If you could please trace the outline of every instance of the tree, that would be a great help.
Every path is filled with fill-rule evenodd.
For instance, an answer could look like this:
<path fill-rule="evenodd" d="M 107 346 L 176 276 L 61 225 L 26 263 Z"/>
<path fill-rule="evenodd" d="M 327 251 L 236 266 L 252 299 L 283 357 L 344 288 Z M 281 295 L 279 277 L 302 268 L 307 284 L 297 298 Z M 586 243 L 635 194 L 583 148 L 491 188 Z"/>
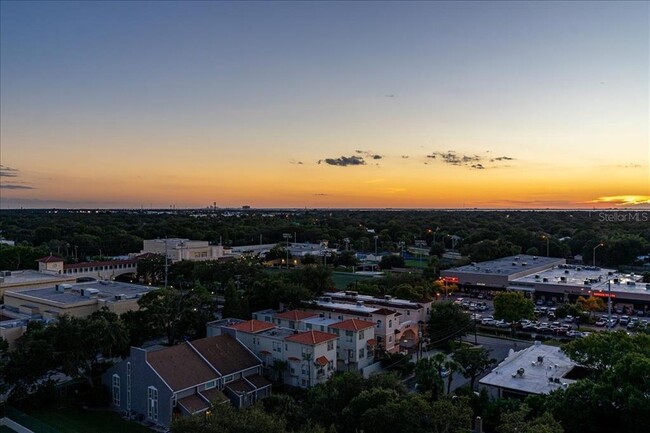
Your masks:
<path fill-rule="evenodd" d="M 564 431 L 561 424 L 553 418 L 552 413 L 546 412 L 537 417 L 530 417 L 530 408 L 524 404 L 518 410 L 502 414 L 501 419 L 501 423 L 497 429 L 497 433 L 563 433 Z"/>
<path fill-rule="evenodd" d="M 379 265 L 381 269 L 401 268 L 405 267 L 405 263 L 404 258 L 400 255 L 396 255 L 392 254 L 388 255 L 382 257 Z"/>
<path fill-rule="evenodd" d="M 284 419 L 265 413 L 261 404 L 258 404 L 249 408 L 242 410 L 238 410 L 229 405 L 221 405 L 218 407 L 217 414 L 208 416 L 203 414 L 190 417 L 180 417 L 173 421 L 171 431 L 175 433 L 286 433 L 285 424 Z"/>
<path fill-rule="evenodd" d="M 440 352 L 431 357 L 422 359 L 417 362 L 415 366 L 415 376 L 419 391 L 423 393 L 431 392 L 432 399 L 435 400 L 440 397 L 444 391 L 443 372 L 444 367 L 447 360 L 445 354 Z"/>
<path fill-rule="evenodd" d="M 454 338 L 459 338 L 467 333 L 475 325 L 467 314 L 463 312 L 461 308 L 449 302 L 440 302 L 432 304 L 431 313 L 426 330 L 432 344 L 437 345 L 444 345 Z"/>
<path fill-rule="evenodd" d="M 63 372 L 73 377 L 83 378 L 92 388 L 93 384 L 93 374 L 100 362 L 98 361 L 100 354 L 109 359 L 118 354 L 123 353 L 128 341 L 127 329 L 116 314 L 105 309 L 94 313 L 87 318 L 78 318 L 67 316 L 63 316 L 52 326 L 56 358 L 62 366 Z"/>
<path fill-rule="evenodd" d="M 460 367 L 460 371 L 464 377 L 470 379 L 470 388 L 474 389 L 475 380 L 480 375 L 492 367 L 496 362 L 495 358 L 489 358 L 490 350 L 483 348 L 475 348 L 463 347 L 455 352 L 453 355 L 453 359 L 457 362 Z"/>
<path fill-rule="evenodd" d="M 522 293 L 513 291 L 514 292 L 501 292 L 496 295 L 494 299 L 494 317 L 498 320 L 504 320 L 510 323 L 513 335 L 515 331 L 515 323 L 522 319 L 533 319 L 535 307 L 533 302 L 529 299 L 525 298 Z"/>
<path fill-rule="evenodd" d="M 152 291 L 144 295 L 138 302 L 140 309 L 144 315 L 147 326 L 158 335 L 165 335 L 170 346 L 183 337 L 202 336 L 205 331 L 205 323 L 213 318 L 214 301 L 211 295 L 201 286 L 193 289 L 185 290 L 171 288 Z"/>
<path fill-rule="evenodd" d="M 152 284 L 156 284 L 164 280 L 165 272 L 165 257 L 162 255 L 152 254 L 137 261 L 137 277 L 146 283 Z"/>
<path fill-rule="evenodd" d="M 304 267 L 292 270 L 289 275 L 289 280 L 308 289 L 313 295 L 318 295 L 326 291 L 331 290 L 334 286 L 331 270 L 324 266 L 309 265 Z"/>
<path fill-rule="evenodd" d="M 344 251 L 339 254 L 335 257 L 334 264 L 337 266 L 353 267 L 356 266 L 358 261 L 354 252 L 350 251 Z"/>
<path fill-rule="evenodd" d="M 224 318 L 234 318 L 247 319 L 251 316 L 246 305 L 245 292 L 242 290 L 237 289 L 234 282 L 230 281 L 226 287 L 224 295 L 225 300 L 222 314 Z"/>
<path fill-rule="evenodd" d="M 597 297 L 593 295 L 586 298 L 582 296 L 578 297 L 576 304 L 579 305 L 582 310 L 589 312 L 589 316 L 593 317 L 593 312 L 604 311 L 606 307 L 606 305 L 602 298 Z"/>

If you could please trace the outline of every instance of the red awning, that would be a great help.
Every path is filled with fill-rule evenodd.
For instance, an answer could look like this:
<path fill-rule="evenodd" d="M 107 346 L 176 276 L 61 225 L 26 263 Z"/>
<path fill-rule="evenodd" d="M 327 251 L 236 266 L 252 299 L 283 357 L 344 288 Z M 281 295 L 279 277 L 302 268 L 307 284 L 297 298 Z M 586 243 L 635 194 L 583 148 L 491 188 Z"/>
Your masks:
<path fill-rule="evenodd" d="M 271 352 L 264 350 L 263 350 L 259 352 L 261 353 L 259 354 L 266 355 L 271 355 Z"/>
<path fill-rule="evenodd" d="M 299 358 L 293 357 L 288 357 L 288 360 L 294 362 L 299 362 L 300 360 Z"/>
<path fill-rule="evenodd" d="M 375 339 L 370 339 L 367 341 L 367 345 L 371 347 L 377 346 L 375 345 L 377 344 Z"/>
<path fill-rule="evenodd" d="M 316 358 L 315 362 L 317 365 L 324 366 L 328 365 L 329 361 L 325 356 L 321 356 L 317 358 Z"/>

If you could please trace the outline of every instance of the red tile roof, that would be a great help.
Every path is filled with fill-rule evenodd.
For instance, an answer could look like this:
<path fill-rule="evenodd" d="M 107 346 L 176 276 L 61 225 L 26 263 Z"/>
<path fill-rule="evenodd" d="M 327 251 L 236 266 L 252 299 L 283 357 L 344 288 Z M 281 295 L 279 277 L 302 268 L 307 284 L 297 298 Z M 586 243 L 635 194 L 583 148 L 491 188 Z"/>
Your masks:
<path fill-rule="evenodd" d="M 100 261 L 84 262 L 69 264 L 65 264 L 64 269 L 84 268 L 91 267 L 102 266 L 121 265 L 119 264 L 127 265 L 131 265 L 135 264 L 139 261 L 135 259 L 128 259 L 124 260 Z"/>
<path fill-rule="evenodd" d="M 308 318 L 317 316 L 316 313 L 299 310 L 292 310 L 281 313 L 275 315 L 276 318 L 281 319 L 296 321 L 303 320 Z"/>
<path fill-rule="evenodd" d="M 384 308 L 379 309 L 372 312 L 375 314 L 379 314 L 387 316 L 387 315 L 391 315 L 396 313 L 395 311 Z"/>
<path fill-rule="evenodd" d="M 337 335 L 329 333 L 318 331 L 311 330 L 292 335 L 285 338 L 286 341 L 290 341 L 308 345 L 315 345 L 320 344 L 324 342 L 337 339 Z"/>
<path fill-rule="evenodd" d="M 229 326 L 232 329 L 245 332 L 256 333 L 277 327 L 273 323 L 266 322 L 253 319 L 248 321 Z"/>
<path fill-rule="evenodd" d="M 63 262 L 64 260 L 65 259 L 49 254 L 51 255 L 40 258 L 35 261 L 45 263 L 58 262 Z"/>
<path fill-rule="evenodd" d="M 315 363 L 318 365 L 322 366 L 326 366 L 329 362 L 328 358 L 324 356 L 319 356 L 321 357 L 316 358 Z"/>
<path fill-rule="evenodd" d="M 368 329 L 374 327 L 374 323 L 368 321 L 355 319 L 350 319 L 330 325 L 328 327 L 350 331 L 356 331 Z"/>

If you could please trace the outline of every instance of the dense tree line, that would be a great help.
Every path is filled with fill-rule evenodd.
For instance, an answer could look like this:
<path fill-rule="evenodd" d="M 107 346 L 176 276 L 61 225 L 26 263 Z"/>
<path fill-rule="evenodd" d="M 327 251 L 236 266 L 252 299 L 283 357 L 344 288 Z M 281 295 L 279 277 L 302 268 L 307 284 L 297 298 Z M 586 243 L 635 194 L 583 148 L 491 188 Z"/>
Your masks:
<path fill-rule="evenodd" d="M 4 237 L 25 245 L 39 248 L 64 256 L 70 260 L 80 260 L 101 255 L 116 255 L 140 251 L 143 238 L 181 237 L 231 245 L 259 244 L 261 235 L 263 243 L 282 243 L 284 233 L 293 233 L 298 241 L 319 242 L 327 240 L 330 246 L 373 253 L 376 243 L 379 251 L 399 252 L 403 245 L 410 246 L 421 239 L 436 255 L 453 248 L 477 261 L 518 253 L 547 254 L 557 257 L 570 257 L 580 254 L 588 264 L 593 260 L 593 248 L 603 242 L 596 255 L 596 263 L 609 266 L 632 265 L 636 256 L 648 251 L 650 243 L 650 225 L 633 218 L 617 221 L 607 221 L 599 211 L 560 212 L 556 211 L 345 211 L 316 210 L 296 212 L 276 211 L 250 211 L 235 213 L 188 211 L 157 213 L 142 211 L 94 211 L 82 213 L 75 211 L 4 210 L 0 216 L 0 229 Z"/>

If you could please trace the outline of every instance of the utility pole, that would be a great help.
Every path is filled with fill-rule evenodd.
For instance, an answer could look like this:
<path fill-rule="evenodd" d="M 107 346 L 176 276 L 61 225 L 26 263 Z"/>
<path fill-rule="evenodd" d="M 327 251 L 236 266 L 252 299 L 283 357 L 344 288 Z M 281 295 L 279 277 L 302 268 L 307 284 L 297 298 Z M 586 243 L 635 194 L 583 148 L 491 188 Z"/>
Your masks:
<path fill-rule="evenodd" d="M 165 267 L 164 284 L 164 288 L 167 289 L 168 283 L 168 246 L 167 237 L 165 237 Z"/>

